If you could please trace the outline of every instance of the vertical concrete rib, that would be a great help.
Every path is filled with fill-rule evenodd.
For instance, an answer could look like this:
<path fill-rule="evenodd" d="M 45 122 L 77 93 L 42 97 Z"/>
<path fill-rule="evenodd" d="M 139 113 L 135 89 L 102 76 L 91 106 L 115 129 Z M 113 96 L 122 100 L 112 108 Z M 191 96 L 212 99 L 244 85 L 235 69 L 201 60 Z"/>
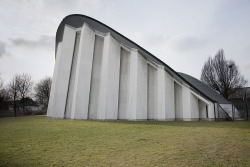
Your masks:
<path fill-rule="evenodd" d="M 55 67 L 55 72 L 53 77 L 52 92 L 54 95 L 50 100 L 50 108 L 48 112 L 48 116 L 50 117 L 59 118 L 64 118 L 68 88 L 69 81 L 71 68 L 74 49 L 76 33 L 75 29 L 69 26 L 65 25 L 61 50 L 59 55 L 57 55 L 56 62 L 57 65 Z"/>
<path fill-rule="evenodd" d="M 178 120 L 183 120 L 183 102 L 182 93 L 182 89 L 181 85 L 180 85 L 175 82 L 174 83 L 174 91 L 175 107 L 175 119 Z"/>
<path fill-rule="evenodd" d="M 138 62 L 138 58 L 137 49 L 136 51 L 132 50 L 131 52 L 130 61 L 130 71 L 129 78 L 130 76 L 129 83 L 129 92 L 128 107 L 127 118 L 131 120 L 136 120 L 136 114 L 137 96 L 137 80 L 138 72 L 137 68 Z"/>
<path fill-rule="evenodd" d="M 154 118 L 157 120 L 173 120 L 175 119 L 174 102 L 174 82 L 171 76 L 165 71 L 164 66 L 158 65 L 157 72 L 157 109 L 155 113 Z"/>
<path fill-rule="evenodd" d="M 99 104 L 97 110 L 97 115 L 98 119 L 115 119 L 116 121 L 118 114 L 118 105 L 119 89 L 119 85 L 120 63 L 120 55 L 121 47 L 119 43 L 109 34 L 104 38 L 104 40 L 103 57 L 100 80 L 100 89 L 99 100 L 98 98 Z"/>
<path fill-rule="evenodd" d="M 199 110 L 199 118 L 202 119 L 206 119 L 207 117 L 206 108 L 206 104 L 200 100 L 198 100 Z"/>
<path fill-rule="evenodd" d="M 157 108 L 155 113 L 154 114 L 154 119 L 159 120 L 165 120 L 166 105 L 165 100 L 166 102 L 166 96 L 165 91 L 166 87 L 165 80 L 165 72 L 164 67 L 159 65 L 157 69 L 157 98 L 156 96 L 157 102 Z"/>
<path fill-rule="evenodd" d="M 186 121 L 191 121 L 191 109 L 190 111 L 191 107 L 191 96 L 190 89 L 185 86 L 182 86 L 182 94 L 183 110 L 183 120 Z"/>
<path fill-rule="evenodd" d="M 101 72 L 102 68 L 103 54 L 104 38 L 96 35 L 95 37 L 94 52 L 92 67 L 91 82 L 89 102 L 89 106 L 88 117 L 90 119 L 97 119 L 97 113 L 99 102 L 100 104 L 99 99 L 101 79 Z"/>
<path fill-rule="evenodd" d="M 91 77 L 92 67 L 93 57 L 95 38 L 95 34 L 93 30 L 89 28 L 86 24 L 84 24 L 81 31 L 78 56 L 77 57 L 77 61 L 75 73 L 74 91 L 73 93 L 72 106 L 71 110 L 72 110 L 71 118 L 74 119 L 86 119 L 88 118 L 88 114 L 90 91 Z"/>
<path fill-rule="evenodd" d="M 138 65 L 137 70 L 138 70 L 137 75 L 137 97 L 136 118 L 138 120 L 143 120 L 147 119 L 147 60 L 138 52 L 137 51 L 138 62 L 137 60 Z"/>
<path fill-rule="evenodd" d="M 78 55 L 79 47 L 81 32 L 79 31 L 77 31 L 76 36 L 75 45 L 72 63 L 71 68 L 69 84 L 67 96 L 66 106 L 65 111 L 65 118 L 68 119 L 75 119 L 71 117 L 72 113 L 74 113 L 74 110 L 71 109 L 74 107 L 73 101 L 75 86 L 76 71 L 77 67 Z"/>
<path fill-rule="evenodd" d="M 214 106 L 215 104 L 210 101 L 209 100 L 208 111 L 208 118 L 213 119 L 211 118 L 216 118 L 216 114 L 215 116 L 216 111 Z"/>
<path fill-rule="evenodd" d="M 62 42 L 60 42 L 59 44 L 58 42 L 56 54 L 56 59 L 54 69 L 52 82 L 50 95 L 48 107 L 47 114 L 47 116 L 52 117 L 54 117 L 54 111 L 53 106 L 54 108 L 54 102 L 56 87 L 56 81 L 58 68 L 60 60 L 59 60 L 60 58 Z"/>
<path fill-rule="evenodd" d="M 136 120 L 147 119 L 147 61 L 139 54 L 137 50 L 132 50 L 134 51 L 131 51 L 130 67 L 129 92 L 129 102 L 128 119 L 132 120 Z"/>
<path fill-rule="evenodd" d="M 127 50 L 123 49 L 121 49 L 120 67 L 120 75 L 119 98 L 118 119 L 130 119 L 128 118 L 129 106 L 129 92 L 130 74 L 130 66 L 131 52 Z"/>
<path fill-rule="evenodd" d="M 148 63 L 148 67 L 147 71 L 148 73 L 147 90 L 147 119 L 151 120 L 155 119 L 154 115 L 157 110 L 157 78 L 157 69 L 151 65 L 149 64 Z"/>
<path fill-rule="evenodd" d="M 195 121 L 199 120 L 200 115 L 199 114 L 199 107 L 198 98 L 191 93 L 190 96 L 190 119 L 195 120 Z"/>
<path fill-rule="evenodd" d="M 165 72 L 165 85 L 166 83 L 165 89 L 166 87 L 165 92 L 166 97 L 165 99 L 166 109 L 165 113 L 166 111 L 166 118 L 164 119 L 171 121 L 175 120 L 175 103 L 174 98 L 175 100 L 174 86 L 174 82 L 173 78 L 169 73 Z"/>

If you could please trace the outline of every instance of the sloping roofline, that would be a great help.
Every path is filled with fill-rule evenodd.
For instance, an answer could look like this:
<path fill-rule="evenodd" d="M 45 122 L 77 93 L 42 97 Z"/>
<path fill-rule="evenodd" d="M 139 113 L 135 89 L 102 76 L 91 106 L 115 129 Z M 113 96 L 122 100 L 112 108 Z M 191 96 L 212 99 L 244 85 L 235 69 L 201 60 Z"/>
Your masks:
<path fill-rule="evenodd" d="M 231 104 L 231 102 L 229 101 L 220 94 L 218 93 L 210 87 L 199 80 L 189 75 L 179 72 L 178 72 L 180 75 L 193 85 L 198 89 L 209 97 L 214 99 L 214 100 L 220 104 Z"/>
<path fill-rule="evenodd" d="M 211 98 L 198 89 L 183 77 L 169 66 L 149 52 L 134 42 L 110 27 L 97 20 L 88 16 L 79 14 L 73 14 L 65 17 L 61 22 L 57 30 L 56 37 L 56 42 L 55 49 L 57 49 L 57 44 L 62 41 L 64 29 L 64 27 L 66 24 L 76 28 L 82 27 L 83 23 L 85 22 L 89 25 L 94 29 L 98 31 L 103 32 L 105 33 L 110 32 L 111 36 L 118 41 L 123 44 L 131 48 L 139 49 L 138 50 L 138 52 L 142 54 L 145 58 L 155 62 L 160 65 L 163 65 L 168 73 L 177 80 L 182 83 L 183 81 L 187 84 L 193 89 L 204 97 L 208 99 L 213 102 L 217 102 L 217 101 Z"/>

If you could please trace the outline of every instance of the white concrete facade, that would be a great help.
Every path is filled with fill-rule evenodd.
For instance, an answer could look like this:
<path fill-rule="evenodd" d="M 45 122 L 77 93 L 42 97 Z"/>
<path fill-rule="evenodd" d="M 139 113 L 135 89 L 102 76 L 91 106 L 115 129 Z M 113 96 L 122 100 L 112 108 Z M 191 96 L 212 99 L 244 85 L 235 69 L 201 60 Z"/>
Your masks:
<path fill-rule="evenodd" d="M 62 42 L 58 43 L 56 57 L 51 93 L 47 116 L 52 118 L 71 119 L 114 120 L 161 120 L 165 121 L 182 120 L 187 121 L 208 120 L 212 120 L 216 117 L 215 104 L 197 93 L 188 86 L 184 81 L 180 82 L 175 79 L 166 67 L 146 58 L 136 49 L 128 47 L 118 41 L 109 33 L 101 33 L 84 23 L 82 27 L 77 29 L 67 25 L 65 27 Z"/>

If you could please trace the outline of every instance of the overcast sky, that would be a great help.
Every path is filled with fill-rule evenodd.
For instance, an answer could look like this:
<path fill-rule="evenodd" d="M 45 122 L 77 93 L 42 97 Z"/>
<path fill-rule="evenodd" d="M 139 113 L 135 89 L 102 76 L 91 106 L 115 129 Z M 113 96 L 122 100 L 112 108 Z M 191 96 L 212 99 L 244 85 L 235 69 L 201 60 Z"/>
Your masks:
<path fill-rule="evenodd" d="M 0 0 L 0 69 L 1 77 L 8 83 L 13 78 L 14 74 L 23 73 L 30 73 L 35 81 L 48 76 L 52 76 L 55 60 L 54 52 L 56 31 L 62 19 L 69 14 L 83 14 L 96 19 L 109 26 L 138 44 L 156 56 L 178 72 L 183 72 L 193 76 L 199 79 L 202 67 L 209 56 L 214 56 L 219 49 L 224 49 L 226 58 L 234 60 L 239 67 L 242 75 L 250 82 L 250 0 L 165 0 L 143 0 L 139 1 L 127 0 L 123 1 L 119 0 L 71 0 L 7 0 Z"/>

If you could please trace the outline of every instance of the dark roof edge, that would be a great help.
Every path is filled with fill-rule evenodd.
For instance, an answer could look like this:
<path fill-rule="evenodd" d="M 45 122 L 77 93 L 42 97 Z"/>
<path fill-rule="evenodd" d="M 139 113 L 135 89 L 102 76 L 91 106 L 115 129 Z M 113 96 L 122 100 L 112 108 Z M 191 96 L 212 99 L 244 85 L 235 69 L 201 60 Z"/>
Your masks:
<path fill-rule="evenodd" d="M 72 14 L 70 15 L 69 15 L 65 17 L 64 18 L 60 23 L 58 27 L 59 28 L 64 20 L 70 17 L 78 16 L 83 17 L 89 18 L 90 19 L 108 28 L 116 33 L 127 40 L 135 45 L 139 48 L 144 51 L 155 59 L 161 63 L 166 67 L 180 78 L 185 82 L 191 87 L 201 94 L 202 95 L 208 99 L 213 102 L 217 102 L 215 101 L 209 97 L 207 96 L 198 89 L 185 79 L 177 72 L 174 70 L 169 66 L 161 60 L 160 59 L 156 57 L 145 49 L 140 46 L 134 42 L 118 32 L 112 28 L 97 20 L 88 16 L 80 14 Z M 56 33 L 57 35 L 58 30 L 58 28 Z"/>
<path fill-rule="evenodd" d="M 231 104 L 231 102 L 227 99 L 225 98 L 220 94 L 212 88 L 203 82 L 194 77 L 184 73 L 180 72 L 177 72 L 181 75 L 186 76 L 193 79 L 194 81 L 195 79 L 195 82 L 199 84 L 200 86 L 200 84 L 205 86 L 208 90 L 213 92 L 217 94 L 217 96 L 224 99 L 224 102 L 222 102 L 219 100 L 218 99 L 217 103 L 222 104 Z M 215 99 L 214 101 L 216 101 Z"/>

